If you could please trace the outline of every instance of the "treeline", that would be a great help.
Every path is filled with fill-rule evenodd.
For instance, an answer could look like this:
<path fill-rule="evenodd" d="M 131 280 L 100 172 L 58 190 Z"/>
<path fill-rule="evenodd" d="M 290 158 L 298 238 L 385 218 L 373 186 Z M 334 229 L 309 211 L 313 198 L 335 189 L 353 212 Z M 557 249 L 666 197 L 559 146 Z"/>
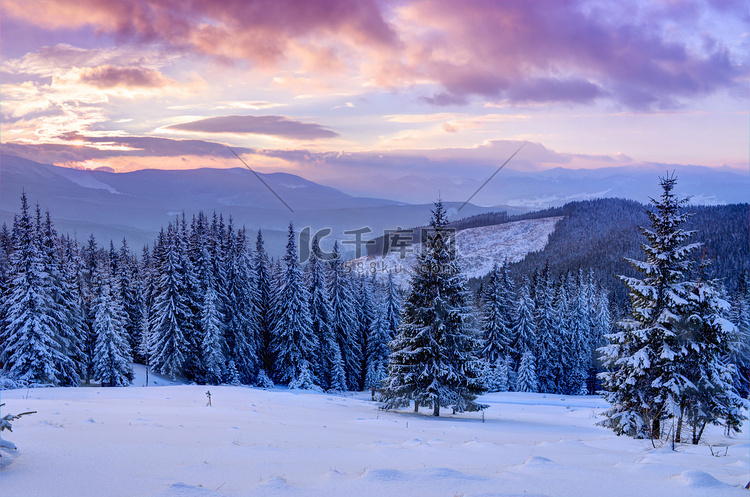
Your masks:
<path fill-rule="evenodd" d="M 269 386 L 275 381 L 294 386 L 340 390 L 379 386 L 387 371 L 388 345 L 399 324 L 400 295 L 391 280 L 385 286 L 351 273 L 340 259 L 325 263 L 315 253 L 304 269 L 299 266 L 293 227 L 289 226 L 289 241 L 284 262 L 267 258 L 260 230 L 253 245 L 246 231 L 216 215 L 209 219 L 202 212 L 188 221 L 184 215 L 160 231 L 152 249 L 146 247 L 138 258 L 124 240 L 120 249 L 99 247 L 93 235 L 84 246 L 68 236 L 58 236 L 48 211 L 44 216 L 38 206 L 32 214 L 24 194 L 11 230 L 5 224 L 0 231 L 0 290 L 3 296 L 0 308 L 0 358 L 3 376 L 24 384 L 72 386 L 93 381 L 109 386 L 127 385 L 133 378 L 132 361 L 144 364 L 157 373 L 199 383 L 224 383 Z"/>

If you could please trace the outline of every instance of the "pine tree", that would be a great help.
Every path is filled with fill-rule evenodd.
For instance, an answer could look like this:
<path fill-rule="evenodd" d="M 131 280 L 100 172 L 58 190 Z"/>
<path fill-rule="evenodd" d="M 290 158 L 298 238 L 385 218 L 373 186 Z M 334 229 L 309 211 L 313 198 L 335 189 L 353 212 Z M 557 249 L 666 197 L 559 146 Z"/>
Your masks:
<path fill-rule="evenodd" d="M 94 304 L 94 312 L 95 316 L 93 330 L 96 336 L 93 363 L 93 378 L 100 381 L 103 387 L 126 386 L 132 382 L 134 374 L 131 364 L 132 358 L 125 328 L 125 322 L 127 318 L 119 301 L 112 291 L 112 275 L 104 271 L 100 276 L 96 300 Z"/>
<path fill-rule="evenodd" d="M 387 308 L 383 302 L 376 301 L 376 316 L 371 327 L 367 344 L 367 365 L 365 381 L 365 388 L 369 389 L 371 388 L 380 389 L 383 385 L 383 380 L 387 377 L 390 352 L 389 343 L 392 339 L 388 325 Z"/>
<path fill-rule="evenodd" d="M 267 372 L 272 370 L 274 361 L 271 352 L 271 334 L 274 327 L 273 319 L 271 282 L 268 256 L 265 250 L 262 232 L 258 230 L 256 242 L 256 248 L 253 261 L 253 270 L 255 274 L 255 291 L 253 295 L 253 306 L 256 313 L 255 319 L 257 328 L 258 338 L 260 342 L 260 356 L 262 368 Z"/>
<path fill-rule="evenodd" d="M 367 360 L 367 353 L 371 330 L 374 325 L 377 318 L 377 312 L 373 300 L 371 288 L 371 284 L 365 276 L 361 275 L 355 278 L 354 284 L 357 289 L 355 302 L 355 306 L 357 310 L 355 323 L 356 329 L 355 338 L 359 343 L 360 355 L 361 359 L 360 366 L 360 377 L 356 387 L 359 391 L 365 387 L 365 378 L 368 367 Z"/>
<path fill-rule="evenodd" d="M 170 223 L 166 235 L 162 229 L 154 251 L 154 255 L 158 281 L 155 283 L 152 312 L 150 318 L 150 328 L 152 336 L 149 362 L 158 373 L 175 378 L 184 374 L 184 367 L 189 351 L 188 337 L 190 333 L 189 327 L 192 319 L 191 311 L 187 301 L 185 283 L 182 272 L 182 258 L 175 228 Z"/>
<path fill-rule="evenodd" d="M 477 356 L 479 343 L 469 325 L 470 311 L 468 297 L 453 245 L 453 235 L 447 228 L 446 212 L 440 200 L 435 205 L 426 242 L 417 259 L 418 263 L 411 281 L 411 290 L 405 302 L 399 334 L 391 343 L 392 353 L 386 385 L 380 392 L 387 408 L 401 407 L 414 400 L 416 410 L 420 405 L 433 407 L 433 415 L 438 416 L 442 407 L 450 406 L 457 412 L 476 410 L 486 407 L 473 401 L 484 390 L 481 363 Z"/>
<path fill-rule="evenodd" d="M 329 279 L 329 294 L 331 299 L 332 315 L 331 325 L 339 345 L 347 379 L 347 387 L 353 390 L 359 388 L 362 358 L 361 342 L 358 332 L 357 320 L 354 309 L 354 297 L 352 293 L 350 281 L 347 275 L 341 258 L 339 254 L 338 243 L 335 241 L 333 249 L 333 258 L 330 262 Z"/>
<path fill-rule="evenodd" d="M 74 369 L 64 343 L 58 341 L 58 331 L 62 325 L 63 317 L 55 296 L 54 283 L 47 269 L 42 241 L 41 216 L 37 208 L 37 224 L 32 222 L 25 193 L 21 198 L 21 213 L 14 221 L 14 249 L 11 261 L 11 279 L 6 306 L 6 324 L 0 356 L 3 364 L 3 371 L 13 377 L 30 383 L 56 385 L 70 381 L 66 372 Z"/>
<path fill-rule="evenodd" d="M 388 275 L 388 279 L 386 287 L 385 310 L 384 318 L 389 340 L 391 340 L 396 336 L 401 320 L 401 296 L 397 287 L 393 279 L 393 274 L 389 271 Z"/>
<path fill-rule="evenodd" d="M 203 296 L 203 302 L 200 327 L 202 331 L 202 360 L 204 380 L 209 384 L 221 384 L 223 368 L 226 360 L 225 351 L 223 316 L 221 312 L 221 300 L 216 288 L 216 284 L 213 275 L 209 256 L 204 246 L 203 251 L 203 270 L 205 274 L 205 290 Z"/>
<path fill-rule="evenodd" d="M 228 253 L 225 274 L 226 295 L 225 308 L 226 327 L 225 332 L 229 354 L 234 360 L 239 373 L 241 382 L 245 384 L 252 384 L 260 367 L 260 347 L 256 322 L 256 314 L 253 303 L 254 285 L 254 278 L 251 259 L 246 242 L 245 229 L 241 230 L 235 235 L 232 227 L 232 223 L 230 218 L 227 245 Z"/>
<path fill-rule="evenodd" d="M 533 353 L 529 350 L 528 350 L 522 354 L 516 381 L 516 391 L 523 392 L 538 392 L 538 384 L 535 369 L 535 359 Z"/>
<path fill-rule="evenodd" d="M 613 406 L 604 413 L 607 419 L 600 423 L 619 434 L 656 439 L 661 437 L 663 421 L 679 415 L 679 405 L 687 387 L 684 358 L 685 351 L 678 328 L 690 287 L 685 278 L 690 265 L 689 254 L 697 248 L 697 244 L 684 244 L 692 233 L 681 228 L 688 215 L 680 211 L 688 199 L 678 200 L 672 192 L 676 181 L 674 176 L 667 176 L 660 181 L 663 192 L 659 201 L 653 200 L 655 211 L 647 211 L 654 230 L 640 228 L 647 241 L 642 247 L 646 255 L 646 261 L 628 260 L 634 267 L 645 275 L 643 279 L 620 277 L 629 288 L 632 304 L 632 317 L 619 323 L 621 329 L 607 337 L 611 343 L 601 349 L 604 364 L 609 370 L 600 375 L 606 392 L 605 397 Z"/>
<path fill-rule="evenodd" d="M 536 324 L 534 318 L 534 303 L 529 293 L 529 286 L 526 282 L 521 288 L 518 300 L 518 307 L 517 317 L 514 326 L 514 330 L 515 342 L 512 350 L 519 359 L 528 352 L 533 352 L 536 348 Z"/>
<path fill-rule="evenodd" d="M 708 261 L 704 261 L 699 281 L 690 283 L 686 306 L 676 328 L 678 338 L 682 344 L 682 352 L 680 373 L 687 377 L 686 387 L 679 398 L 680 408 L 676 438 L 677 442 L 681 441 L 681 423 L 684 418 L 692 429 L 692 444 L 698 444 L 707 424 L 726 425 L 728 433 L 738 432 L 745 417 L 743 412 L 744 404 L 737 391 L 734 384 L 736 373 L 735 365 L 726 363 L 724 358 L 730 351 L 730 342 L 732 335 L 736 333 L 736 327 L 725 317 L 729 307 L 728 302 L 720 297 L 717 287 L 717 283 L 703 278 Z"/>
<path fill-rule="evenodd" d="M 495 364 L 499 358 L 505 355 L 512 345 L 513 338 L 512 322 L 507 321 L 511 313 L 507 299 L 507 291 L 504 287 L 502 274 L 496 264 L 488 275 L 488 279 L 483 289 L 482 301 L 483 305 L 482 320 L 482 328 L 483 346 L 481 356 L 490 364 Z"/>
<path fill-rule="evenodd" d="M 327 390 L 341 391 L 346 389 L 346 380 L 344 367 L 340 349 L 331 325 L 332 317 L 332 312 L 323 265 L 319 257 L 320 253 L 316 240 L 313 244 L 313 250 L 306 268 L 308 284 L 310 295 L 309 307 L 313 333 L 317 336 L 318 349 L 314 365 L 315 374 L 319 380 L 320 386 Z"/>
<path fill-rule="evenodd" d="M 303 275 L 298 262 L 295 235 L 292 223 L 290 223 L 285 258 L 286 268 L 282 273 L 283 281 L 276 298 L 277 309 L 274 333 L 273 352 L 276 358 L 275 369 L 280 382 L 288 384 L 299 379 L 304 367 L 312 375 L 318 347 L 317 338 L 313 331 L 309 308 L 310 296 L 308 291 L 303 282 Z"/>
<path fill-rule="evenodd" d="M 554 360 L 557 352 L 555 348 L 556 340 L 554 298 L 553 285 L 550 276 L 549 265 L 547 264 L 541 274 L 537 287 L 537 315 L 536 319 L 537 325 L 537 337 L 535 355 L 537 359 L 537 365 L 536 369 L 540 392 L 551 393 L 556 393 Z"/>

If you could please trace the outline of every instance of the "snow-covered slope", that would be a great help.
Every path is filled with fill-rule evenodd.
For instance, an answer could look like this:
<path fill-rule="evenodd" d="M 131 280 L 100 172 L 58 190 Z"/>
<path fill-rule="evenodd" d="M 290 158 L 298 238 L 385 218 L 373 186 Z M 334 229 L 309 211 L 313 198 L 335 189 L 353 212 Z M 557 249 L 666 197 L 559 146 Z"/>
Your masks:
<path fill-rule="evenodd" d="M 182 386 L 142 388 L 66 388 L 2 391 L 8 412 L 38 411 L 15 422 L 13 432 L 6 437 L 18 446 L 14 461 L 2 470 L 2 497 L 120 497 L 389 496 L 505 496 L 614 497 L 653 496 L 666 497 L 747 496 L 749 457 L 747 431 L 736 438 L 724 438 L 721 428 L 709 427 L 703 438 L 721 455 L 714 458 L 708 445 L 679 445 L 675 453 L 665 446 L 654 449 L 648 441 L 619 437 L 595 424 L 605 403 L 599 398 L 513 393 L 490 394 L 481 400 L 491 406 L 484 414 L 470 413 L 433 418 L 429 413 L 383 412 L 364 395 L 340 396 L 275 389 L 268 391 L 238 387 Z M 213 407 L 207 407 L 205 391 L 210 388 Z"/>
<path fill-rule="evenodd" d="M 562 217 L 545 218 L 519 221 L 498 225 L 474 228 L 459 231 L 456 235 L 456 246 L 462 262 L 464 273 L 468 278 L 485 276 L 492 268 L 493 264 L 502 265 L 504 261 L 516 262 L 522 259 L 530 252 L 543 250 L 548 241 L 549 235 L 553 232 L 557 223 Z M 421 244 L 414 244 L 409 252 L 405 253 L 403 258 L 401 252 L 391 252 L 384 256 L 369 256 L 353 260 L 350 264 L 353 270 L 367 274 L 375 273 L 378 280 L 383 282 L 389 271 L 394 275 L 394 280 L 402 287 L 406 287 L 416 262 L 416 255 L 421 251 Z"/>

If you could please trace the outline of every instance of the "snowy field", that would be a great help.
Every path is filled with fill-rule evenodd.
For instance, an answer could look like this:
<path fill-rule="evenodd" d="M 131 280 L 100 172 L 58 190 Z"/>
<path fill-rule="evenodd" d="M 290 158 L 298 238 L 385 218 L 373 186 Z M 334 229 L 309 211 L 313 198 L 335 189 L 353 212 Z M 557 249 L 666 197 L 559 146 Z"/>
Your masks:
<path fill-rule="evenodd" d="M 334 395 L 277 389 L 267 390 L 239 387 L 211 387 L 213 407 L 207 407 L 206 386 L 175 385 L 125 388 L 63 388 L 1 391 L 5 414 L 33 410 L 39 413 L 16 420 L 13 433 L 4 436 L 20 448 L 13 456 L 3 452 L 0 486 L 3 497 L 107 496 L 212 497 L 225 496 L 520 496 L 748 496 L 749 464 L 748 429 L 738 438 L 724 438 L 720 429 L 709 429 L 705 439 L 715 447 L 686 445 L 673 452 L 667 447 L 652 448 L 649 442 L 618 437 L 594 424 L 605 403 L 599 398 L 513 393 L 489 394 L 482 399 L 491 406 L 484 414 L 472 413 L 432 418 L 425 408 L 422 413 L 380 411 L 367 394 Z"/>

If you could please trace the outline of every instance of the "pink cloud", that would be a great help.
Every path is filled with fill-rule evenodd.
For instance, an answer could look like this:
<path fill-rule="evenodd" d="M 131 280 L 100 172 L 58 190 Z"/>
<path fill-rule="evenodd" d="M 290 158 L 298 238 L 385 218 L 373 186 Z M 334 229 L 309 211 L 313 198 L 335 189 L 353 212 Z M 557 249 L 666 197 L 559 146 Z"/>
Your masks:
<path fill-rule="evenodd" d="M 390 46 L 397 42 L 396 35 L 384 18 L 379 6 L 372 0 L 329 0 L 323 1 L 269 0 L 226 0 L 218 2 L 213 0 L 125 0 L 114 2 L 107 0 L 38 0 L 36 9 L 27 9 L 23 0 L 9 0 L 6 6 L 8 15 L 39 25 L 54 28 L 76 28 L 89 25 L 122 41 L 156 42 L 178 50 L 186 50 L 227 59 L 244 59 L 263 64 L 277 63 L 286 56 L 290 41 L 325 36 L 339 39 L 354 45 Z"/>

